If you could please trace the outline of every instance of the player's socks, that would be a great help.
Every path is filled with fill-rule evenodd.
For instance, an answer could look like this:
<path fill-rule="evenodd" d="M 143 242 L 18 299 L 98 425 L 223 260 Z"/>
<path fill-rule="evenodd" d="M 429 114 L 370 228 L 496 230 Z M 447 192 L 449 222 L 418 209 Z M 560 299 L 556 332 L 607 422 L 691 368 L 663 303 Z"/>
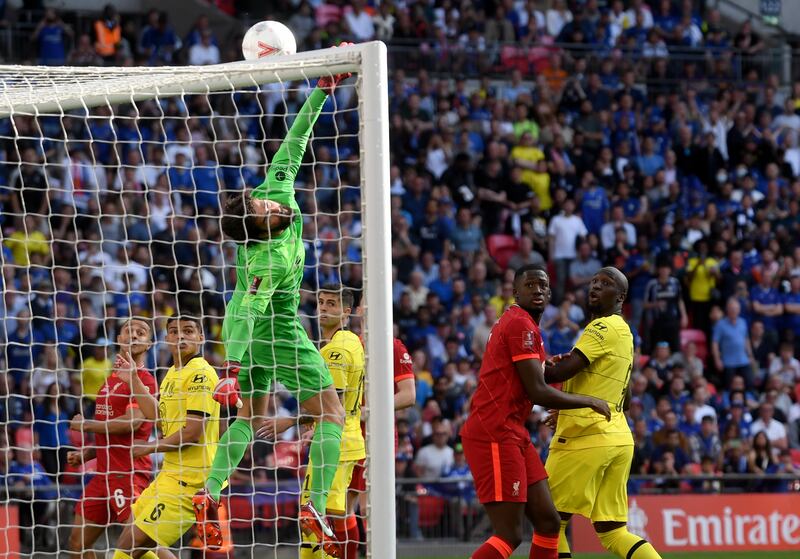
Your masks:
<path fill-rule="evenodd" d="M 328 494 L 338 466 L 341 448 L 342 426 L 333 422 L 323 421 L 318 423 L 311 442 L 309 454 L 314 471 L 311 478 L 310 499 L 317 511 L 326 511 Z"/>
<path fill-rule="evenodd" d="M 492 536 L 479 548 L 471 555 L 471 559 L 508 559 L 513 552 L 512 547 L 502 539 L 497 536 Z"/>
<path fill-rule="evenodd" d="M 626 525 L 617 529 L 606 532 L 597 533 L 603 547 L 610 552 L 624 559 L 661 559 L 661 557 L 647 540 L 633 534 L 628 531 Z"/>
<path fill-rule="evenodd" d="M 561 524 L 560 528 L 558 544 L 558 555 L 559 559 L 571 559 L 572 556 L 567 537 L 566 532 L 569 522 L 570 521 L 561 520 Z"/>
<path fill-rule="evenodd" d="M 253 431 L 249 421 L 236 419 L 219 440 L 218 447 L 206 485 L 209 492 L 214 499 L 218 501 L 223 485 L 233 471 L 237 468 L 253 438 Z"/>
<path fill-rule="evenodd" d="M 360 533 L 356 516 L 354 514 L 347 517 L 346 522 L 346 542 L 344 559 L 357 559 L 358 557 L 360 541 Z"/>
<path fill-rule="evenodd" d="M 557 534 L 548 535 L 538 534 L 534 534 L 529 555 L 529 559 L 558 559 L 559 551 L 558 552 L 559 539 L 559 535 Z"/>

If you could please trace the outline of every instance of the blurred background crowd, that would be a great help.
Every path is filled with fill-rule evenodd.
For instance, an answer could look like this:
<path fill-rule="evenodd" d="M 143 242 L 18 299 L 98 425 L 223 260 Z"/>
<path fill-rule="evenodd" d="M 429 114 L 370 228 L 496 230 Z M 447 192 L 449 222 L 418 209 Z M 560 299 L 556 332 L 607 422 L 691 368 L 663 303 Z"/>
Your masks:
<path fill-rule="evenodd" d="M 636 442 L 634 473 L 667 476 L 632 480 L 630 491 L 789 491 L 793 483 L 776 479 L 719 481 L 719 473 L 799 473 L 800 464 L 800 82 L 772 56 L 775 51 L 749 20 L 727 18 L 703 0 L 301 1 L 283 0 L 269 13 L 245 12 L 238 2 L 218 2 L 215 8 L 241 19 L 279 19 L 294 29 L 300 51 L 380 38 L 391 47 L 390 106 L 393 292 L 395 332 L 409 347 L 417 380 L 417 406 L 398 414 L 397 476 L 415 479 L 406 499 L 409 535 L 420 536 L 419 498 L 434 495 L 474 498 L 457 435 L 467 413 L 490 328 L 513 300 L 511 279 L 516 266 L 540 262 L 550 271 L 553 298 L 540 324 L 550 355 L 569 351 L 588 319 L 584 301 L 590 277 L 605 264 L 619 267 L 631 281 L 625 313 L 637 340 L 630 422 Z M 219 337 L 225 299 L 233 286 L 234 246 L 220 241 L 219 208 L 226 191 L 257 185 L 286 130 L 284 116 L 296 113 L 308 85 L 144 102 L 65 117 L 0 119 L 2 262 L 0 412 L 0 488 L 39 483 L 50 500 L 51 481 L 64 473 L 62 450 L 81 442 L 67 428 L 73 413 L 91 414 L 94 396 L 110 369 L 119 319 L 136 314 L 155 317 L 159 337 L 164 318 L 189 307 L 204 313 L 210 361 L 222 362 Z M 355 90 L 344 85 L 316 127 L 313 148 L 298 178 L 298 196 L 306 216 L 307 270 L 301 309 L 314 336 L 314 289 L 320 284 L 338 281 L 361 288 L 361 223 Z M 201 15 L 185 35 L 174 30 L 166 13 L 123 14 L 111 7 L 68 24 L 55 10 L 29 10 L 14 16 L 31 23 L 30 50 L 17 53 L 18 61 L 50 65 L 141 65 L 210 64 L 240 59 L 240 32 L 222 36 Z M 295 461 L 276 445 L 257 443 L 235 482 L 274 482 Z M 544 459 L 552 432 L 541 422 L 544 410 L 534 409 L 527 426 Z M 280 392 L 270 406 L 275 413 L 291 414 L 297 402 Z M 159 342 L 148 365 L 163 372 L 169 358 Z M 679 482 L 669 475 L 706 474 L 710 479 Z M 450 476 L 460 483 L 432 482 Z"/>

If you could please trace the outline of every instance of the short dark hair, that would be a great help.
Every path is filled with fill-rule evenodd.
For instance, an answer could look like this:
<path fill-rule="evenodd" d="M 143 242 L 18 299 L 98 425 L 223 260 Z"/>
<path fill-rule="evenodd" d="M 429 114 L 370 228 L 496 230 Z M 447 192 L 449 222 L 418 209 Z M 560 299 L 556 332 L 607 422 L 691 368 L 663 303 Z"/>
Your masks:
<path fill-rule="evenodd" d="M 514 280 L 514 285 L 526 272 L 541 272 L 547 276 L 547 271 L 542 265 L 538 264 L 527 264 L 522 266 L 515 271 Z"/>
<path fill-rule="evenodd" d="M 320 287 L 319 291 L 322 292 L 338 294 L 339 295 L 343 306 L 353 308 L 355 300 L 353 292 L 349 289 L 338 284 L 332 283 L 328 283 Z"/>
<path fill-rule="evenodd" d="M 182 321 L 191 322 L 197 325 L 198 329 L 202 332 L 203 330 L 203 326 L 202 319 L 198 317 L 190 315 L 176 315 L 168 318 L 166 324 L 167 329 L 173 322 Z"/>

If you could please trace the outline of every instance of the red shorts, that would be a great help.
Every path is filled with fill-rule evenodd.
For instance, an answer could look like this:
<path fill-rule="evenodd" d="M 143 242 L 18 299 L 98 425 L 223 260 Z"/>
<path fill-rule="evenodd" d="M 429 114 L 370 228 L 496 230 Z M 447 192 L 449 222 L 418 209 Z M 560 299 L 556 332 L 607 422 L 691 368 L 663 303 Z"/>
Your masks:
<path fill-rule="evenodd" d="M 464 438 L 462 442 L 466 459 L 472 473 L 477 496 L 481 503 L 498 502 L 527 502 L 527 493 L 528 487 L 547 478 L 547 473 L 534 446 L 529 441 L 527 445 L 482 441 Z"/>
<path fill-rule="evenodd" d="M 130 515 L 130 505 L 149 484 L 150 480 L 149 476 L 143 474 L 129 475 L 119 475 L 115 474 L 107 475 L 99 474 L 94 476 L 85 488 L 82 500 L 77 503 L 74 513 L 95 524 L 103 526 L 126 521 Z"/>
<path fill-rule="evenodd" d="M 348 489 L 360 492 L 366 492 L 365 465 L 365 459 L 360 459 L 354 467 L 350 484 Z"/>

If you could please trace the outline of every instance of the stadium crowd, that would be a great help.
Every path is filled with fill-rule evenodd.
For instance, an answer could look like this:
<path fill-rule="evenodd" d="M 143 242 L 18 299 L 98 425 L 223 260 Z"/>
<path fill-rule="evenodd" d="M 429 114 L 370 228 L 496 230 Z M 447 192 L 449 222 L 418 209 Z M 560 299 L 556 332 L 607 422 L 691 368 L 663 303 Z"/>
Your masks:
<path fill-rule="evenodd" d="M 632 372 L 630 422 L 636 441 L 634 474 L 798 473 L 800 463 L 800 81 L 784 87 L 757 56 L 767 46 L 747 22 L 734 29 L 701 2 L 629 0 L 418 2 L 397 0 L 370 7 L 366 2 L 299 2 L 288 21 L 302 50 L 331 46 L 343 39 L 387 41 L 394 50 L 390 110 L 395 329 L 412 353 L 417 380 L 417 406 L 398 416 L 397 476 L 433 478 L 468 475 L 458 438 L 490 328 L 512 301 L 512 270 L 526 263 L 547 264 L 554 297 L 540 323 L 550 355 L 568 352 L 586 322 L 585 299 L 589 279 L 602 265 L 617 265 L 631 280 L 625 312 L 637 341 L 637 368 Z M 2 258 L 0 413 L 0 491 L 19 485 L 42 486 L 41 502 L 54 498 L 49 482 L 65 474 L 65 450 L 80 442 L 68 428 L 73 413 L 92 414 L 93 396 L 109 371 L 119 319 L 137 314 L 156 317 L 160 336 L 164 318 L 199 304 L 205 317 L 210 361 L 221 364 L 221 315 L 234 278 L 232 245 L 219 242 L 219 194 L 258 183 L 285 130 L 282 116 L 296 111 L 303 89 L 289 91 L 284 103 L 279 89 L 266 88 L 261 102 L 250 92 L 167 100 L 91 110 L 92 119 L 18 116 L 0 121 Z M 302 309 L 313 332 L 315 286 L 336 281 L 361 288 L 357 126 L 351 112 L 324 115 L 316 129 L 313 161 L 302 169 L 300 195 L 306 218 L 307 270 Z M 109 5 L 88 33 L 77 33 L 49 9 L 34 32 L 31 61 L 55 65 L 120 65 L 205 64 L 239 58 L 237 37 L 224 42 L 201 17 L 186 38 L 177 36 L 164 14 L 154 11 L 143 20 L 121 17 Z M 236 483 L 271 480 L 277 461 L 271 445 L 257 442 Z M 719 480 L 681 483 L 665 478 L 631 482 L 631 491 L 720 491 Z M 535 408 L 528 424 L 537 448 L 546 455 L 551 433 Z M 785 492 L 789 483 L 768 480 L 723 482 L 726 488 Z M 420 490 L 472 497 L 470 485 L 430 484 Z M 292 397 L 279 392 L 271 409 L 288 415 L 297 406 Z M 352 89 L 337 92 L 339 109 L 355 105 Z M 150 358 L 150 367 L 167 367 L 161 342 Z M 233 127 L 233 102 L 241 119 Z"/>

